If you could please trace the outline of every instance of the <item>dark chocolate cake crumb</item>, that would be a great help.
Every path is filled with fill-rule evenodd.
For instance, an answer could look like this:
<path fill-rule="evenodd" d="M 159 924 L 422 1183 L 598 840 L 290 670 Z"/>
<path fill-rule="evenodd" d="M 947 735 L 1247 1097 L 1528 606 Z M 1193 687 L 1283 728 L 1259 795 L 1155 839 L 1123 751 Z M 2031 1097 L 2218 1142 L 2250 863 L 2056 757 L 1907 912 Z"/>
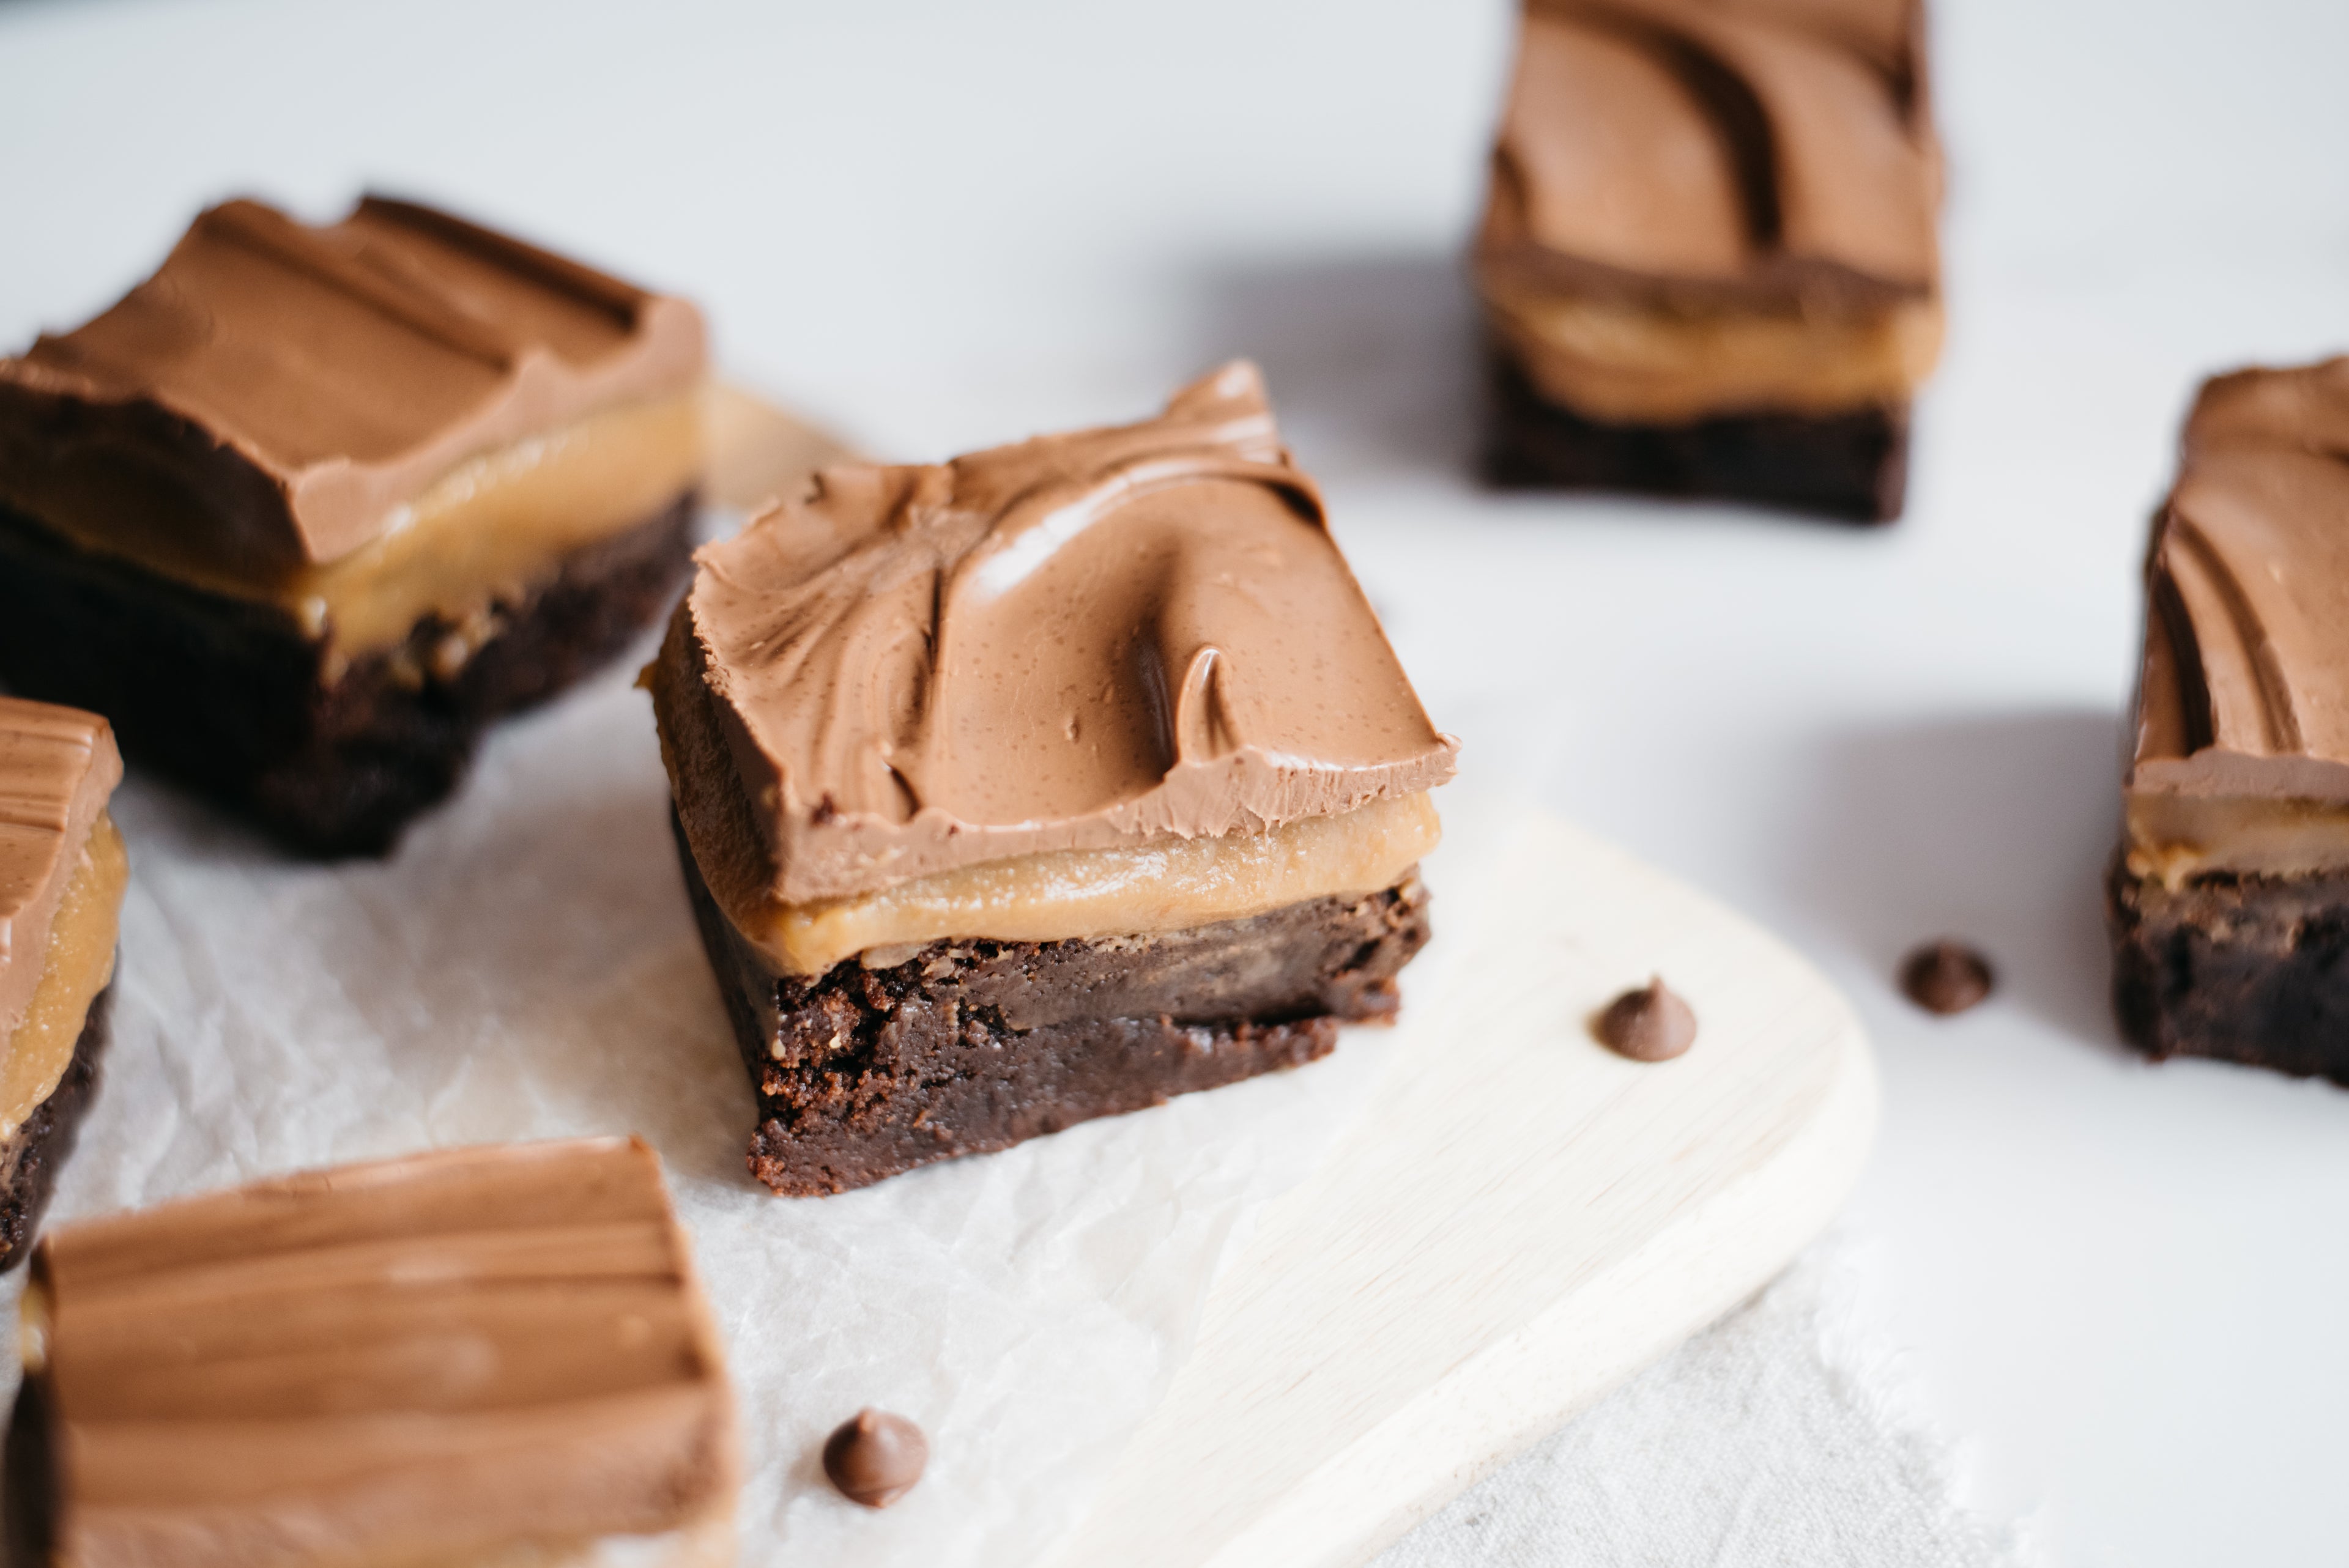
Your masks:
<path fill-rule="evenodd" d="M 925 1436 L 914 1421 L 868 1407 L 833 1431 L 823 1449 L 823 1460 L 826 1475 L 846 1497 L 871 1509 L 885 1508 L 898 1500 L 921 1479 L 929 1454 Z"/>
<path fill-rule="evenodd" d="M 1901 965 L 1900 980 L 1903 990 L 1915 1004 L 1935 1014 L 1946 1016 L 1966 1011 L 1987 998 L 1994 985 L 1994 975 L 1989 962 L 1976 950 L 1951 939 L 1931 942 L 1912 951 Z"/>
<path fill-rule="evenodd" d="M 1646 986 L 1626 991 L 1612 1001 L 1595 1021 L 1594 1033 L 1601 1043 L 1624 1057 L 1647 1063 L 1674 1058 L 1689 1049 L 1697 1033 L 1697 1018 L 1686 1002 L 1655 976 Z"/>

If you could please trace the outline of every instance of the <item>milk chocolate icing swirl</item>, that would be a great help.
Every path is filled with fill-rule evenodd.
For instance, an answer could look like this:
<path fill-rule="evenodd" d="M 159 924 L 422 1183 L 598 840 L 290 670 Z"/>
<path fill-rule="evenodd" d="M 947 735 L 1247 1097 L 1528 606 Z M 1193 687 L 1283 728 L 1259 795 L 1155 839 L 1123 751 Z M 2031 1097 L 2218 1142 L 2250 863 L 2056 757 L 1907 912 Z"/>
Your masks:
<path fill-rule="evenodd" d="M 851 895 L 959 865 L 1034 852 L 1247 832 L 1424 789 L 1451 776 L 1457 742 L 1433 729 L 1326 528 L 1319 491 L 1286 458 L 1255 368 L 1237 363 L 1185 390 L 1156 420 L 1040 438 L 929 467 L 827 469 L 810 495 L 767 512 L 731 541 L 707 547 L 652 679 L 683 819 L 704 874 L 731 908 L 760 896 L 791 903 Z"/>
<path fill-rule="evenodd" d="M 94 321 L 0 362 L 0 499 L 35 515 L 61 499 L 82 513 L 119 513 L 127 530 L 160 508 L 178 533 L 200 532 L 222 566 L 253 576 L 337 559 L 380 535 L 402 504 L 463 459 L 610 406 L 680 391 L 702 377 L 707 354 L 696 309 L 427 207 L 368 196 L 341 222 L 311 228 L 254 201 L 233 201 L 201 213 L 156 273 Z"/>
<path fill-rule="evenodd" d="M 1477 263 L 1488 284 L 1694 304 L 1802 303 L 1876 306 L 1930 294 L 1936 284 L 1940 156 L 1926 99 L 1921 6 L 1914 0 L 1532 0 L 1525 17 L 1516 79 L 1498 143 Z"/>
<path fill-rule="evenodd" d="M 0 696 L 0 1046 L 5 1046 L 23 1017 L 43 973 L 52 923 L 95 824 L 123 773 L 111 727 L 103 717 L 76 709 Z"/>
<path fill-rule="evenodd" d="M 248 1568 L 270 1564 L 468 1563 L 513 1542 L 668 1532 L 707 1510 L 730 1507 L 739 1462 L 721 1356 L 650 1150 L 631 1139 L 460 1150 L 295 1176 L 50 1232 L 36 1256 L 26 1363 L 43 1385 L 51 1451 L 63 1459 L 60 1560 Z"/>
<path fill-rule="evenodd" d="M 2196 795 L 2287 798 L 2349 804 L 2349 356 L 2296 369 L 2251 369 L 2215 378 L 2204 386 L 2185 429 L 2180 476 L 2157 521 L 2147 569 L 2149 606 L 2130 789 Z"/>

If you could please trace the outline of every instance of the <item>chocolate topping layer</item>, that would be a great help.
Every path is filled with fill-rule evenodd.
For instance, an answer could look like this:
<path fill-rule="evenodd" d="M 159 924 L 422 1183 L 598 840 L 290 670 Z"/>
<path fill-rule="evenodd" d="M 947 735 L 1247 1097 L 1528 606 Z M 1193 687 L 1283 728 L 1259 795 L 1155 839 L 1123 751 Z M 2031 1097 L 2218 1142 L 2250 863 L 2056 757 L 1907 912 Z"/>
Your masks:
<path fill-rule="evenodd" d="M 122 768 L 111 728 L 104 718 L 76 709 L 0 696 L 0 1047 L 5 1046 L 25 1014 L 44 973 L 52 923 L 83 856 L 90 833 L 121 777 Z"/>
<path fill-rule="evenodd" d="M 1433 728 L 1327 530 L 1318 490 L 1287 459 L 1255 368 L 1236 363 L 1181 392 L 1160 418 L 1136 425 L 1053 436 L 926 467 L 827 469 L 806 498 L 784 503 L 698 555 L 699 574 L 649 676 L 682 820 L 703 872 L 727 909 L 849 896 L 957 866 L 1051 850 L 1109 847 L 1257 830 L 1424 789 L 1451 777 L 1457 742 Z"/>
<path fill-rule="evenodd" d="M 1534 0 L 1525 16 L 1516 74 L 1497 147 L 1477 264 L 1487 284 L 1685 304 L 1878 305 L 1930 294 L 1936 284 L 1940 156 L 1925 99 L 1920 5 L 1914 0 Z"/>
<path fill-rule="evenodd" d="M 2148 605 L 2134 753 L 2126 782 L 2134 806 L 2156 797 L 2298 801 L 2328 808 L 2349 807 L 2349 356 L 2292 370 L 2248 370 L 2213 379 L 2203 387 L 2185 430 L 2180 477 L 2156 522 L 2147 569 Z"/>
<path fill-rule="evenodd" d="M 51 505 L 118 519 L 124 552 L 184 556 L 194 548 L 219 568 L 257 579 L 340 558 L 398 525 L 398 509 L 464 459 L 603 408 L 685 391 L 705 374 L 704 327 L 695 308 L 428 208 L 369 196 L 340 223 L 311 228 L 254 201 L 234 201 L 201 214 L 156 273 L 93 322 L 0 363 L 0 499 L 37 518 Z"/>
<path fill-rule="evenodd" d="M 717 1342 L 650 1150 L 638 1140 L 609 1139 L 447 1151 L 287 1178 L 51 1232 L 37 1250 L 26 1319 L 26 1367 L 42 1389 L 58 1466 L 56 1541 L 63 1561 L 217 1564 L 448 1562 L 509 1542 L 662 1533 L 730 1506 L 738 1472 L 730 1402 Z"/>

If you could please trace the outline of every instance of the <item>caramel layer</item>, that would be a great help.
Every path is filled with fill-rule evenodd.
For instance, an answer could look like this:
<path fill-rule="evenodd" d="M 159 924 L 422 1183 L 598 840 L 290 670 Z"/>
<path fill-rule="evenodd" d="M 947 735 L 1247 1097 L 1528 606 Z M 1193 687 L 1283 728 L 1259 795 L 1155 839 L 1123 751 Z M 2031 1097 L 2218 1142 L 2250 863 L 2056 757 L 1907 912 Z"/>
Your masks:
<path fill-rule="evenodd" d="M 101 813 L 90 830 L 51 924 L 45 964 L 25 1016 L 0 1045 L 0 1139 L 12 1135 L 32 1111 L 54 1091 L 69 1065 L 91 1005 L 112 977 L 121 902 L 129 872 L 125 843 L 108 814 Z"/>
<path fill-rule="evenodd" d="M 1569 296 L 1487 285 L 1486 298 L 1494 324 L 1544 396 L 1591 418 L 1618 423 L 1682 423 L 1714 415 L 1775 411 L 1822 414 L 1907 401 L 1938 359 L 1943 331 L 1940 305 L 1930 299 L 1832 314 L 1670 306 L 1632 300 Z"/>
<path fill-rule="evenodd" d="M 923 944 L 949 937 L 1042 942 L 1174 930 L 1247 916 L 1313 898 L 1374 892 L 1392 885 L 1438 843 L 1441 824 L 1428 793 L 1420 791 L 1333 816 L 1304 819 L 1265 832 L 1172 841 L 1150 846 L 1049 851 L 959 868 L 855 897 L 733 913 L 738 926 L 785 972 L 812 975 L 860 953 L 878 967 L 899 962 Z"/>
<path fill-rule="evenodd" d="M 207 549 L 211 534 L 180 523 L 184 502 L 167 490 L 141 499 L 119 493 L 136 477 L 121 473 L 92 485 L 67 470 L 44 490 L 19 496 L 19 504 L 83 548 L 121 557 L 207 591 L 280 605 L 347 659 L 397 646 L 427 614 L 458 626 L 463 657 L 489 635 L 492 603 L 520 597 L 570 552 L 645 521 L 699 482 L 704 455 L 704 392 L 697 389 L 606 410 L 467 459 L 395 511 L 381 536 L 331 562 L 267 577 Z"/>
<path fill-rule="evenodd" d="M 2293 799 L 2197 797 L 2157 791 L 2132 791 L 2125 803 L 2129 869 L 2134 875 L 2177 888 L 2194 876 L 2209 872 L 2282 877 L 2349 870 L 2349 807 L 2337 802 Z"/>

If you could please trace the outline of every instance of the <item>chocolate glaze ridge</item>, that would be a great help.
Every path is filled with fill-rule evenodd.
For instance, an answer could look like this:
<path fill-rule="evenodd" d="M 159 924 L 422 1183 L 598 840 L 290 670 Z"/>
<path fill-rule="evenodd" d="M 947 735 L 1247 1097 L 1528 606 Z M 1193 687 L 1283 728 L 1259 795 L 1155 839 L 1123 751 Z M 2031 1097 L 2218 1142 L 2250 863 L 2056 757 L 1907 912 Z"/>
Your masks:
<path fill-rule="evenodd" d="M 76 1561 L 258 1564 L 352 1561 L 457 1562 L 522 1539 L 564 1540 L 667 1532 L 729 1502 L 738 1470 L 730 1401 L 718 1345 L 649 1149 L 636 1140 L 605 1139 L 445 1151 L 285 1178 L 52 1231 L 35 1252 L 34 1282 L 47 1316 L 20 1419 L 36 1419 L 67 1464 L 49 1477 L 12 1451 L 11 1524 L 47 1485 L 49 1537 Z"/>
<path fill-rule="evenodd" d="M 79 709 L 0 696 L 0 1046 L 5 1046 L 29 1004 L 46 963 L 51 923 L 80 860 L 90 830 L 122 776 L 122 764 L 108 720 Z"/>
<path fill-rule="evenodd" d="M 1536 0 L 1526 8 L 1515 86 L 1500 133 L 1476 264 L 1486 284 L 1690 308 L 1725 306 L 1872 310 L 1931 294 L 1937 286 L 1940 160 L 1927 99 L 1921 6 L 1913 0 Z"/>
<path fill-rule="evenodd" d="M 2179 479 L 2156 521 L 2146 569 L 2148 605 L 2134 748 L 2126 785 L 2133 791 L 2349 803 L 2349 534 L 2340 524 L 2349 511 L 2349 356 L 2294 369 L 2251 369 L 2213 378 L 2202 387 L 2184 431 Z"/>
<path fill-rule="evenodd" d="M 427 207 L 369 195 L 340 222 L 312 228 L 255 201 L 236 200 L 202 212 L 154 275 L 92 322 L 0 362 L 0 495 L 39 515 L 36 495 L 64 487 L 117 518 L 132 545 L 164 497 L 171 528 L 193 531 L 222 567 L 259 578 L 339 557 L 378 537 L 403 504 L 461 460 L 608 407 L 685 389 L 705 373 L 704 327 L 695 308 Z"/>
<path fill-rule="evenodd" d="M 700 570 L 650 677 L 683 821 L 705 873 L 726 907 L 848 896 L 957 866 L 1049 850 L 1118 846 L 1254 830 L 1427 789 L 1451 777 L 1457 742 L 1433 728 L 1326 527 L 1318 490 L 1288 460 L 1255 368 L 1237 363 L 1179 393 L 1161 417 L 1137 425 L 1048 437 L 926 467 L 828 469 L 812 490 L 697 555 Z"/>

